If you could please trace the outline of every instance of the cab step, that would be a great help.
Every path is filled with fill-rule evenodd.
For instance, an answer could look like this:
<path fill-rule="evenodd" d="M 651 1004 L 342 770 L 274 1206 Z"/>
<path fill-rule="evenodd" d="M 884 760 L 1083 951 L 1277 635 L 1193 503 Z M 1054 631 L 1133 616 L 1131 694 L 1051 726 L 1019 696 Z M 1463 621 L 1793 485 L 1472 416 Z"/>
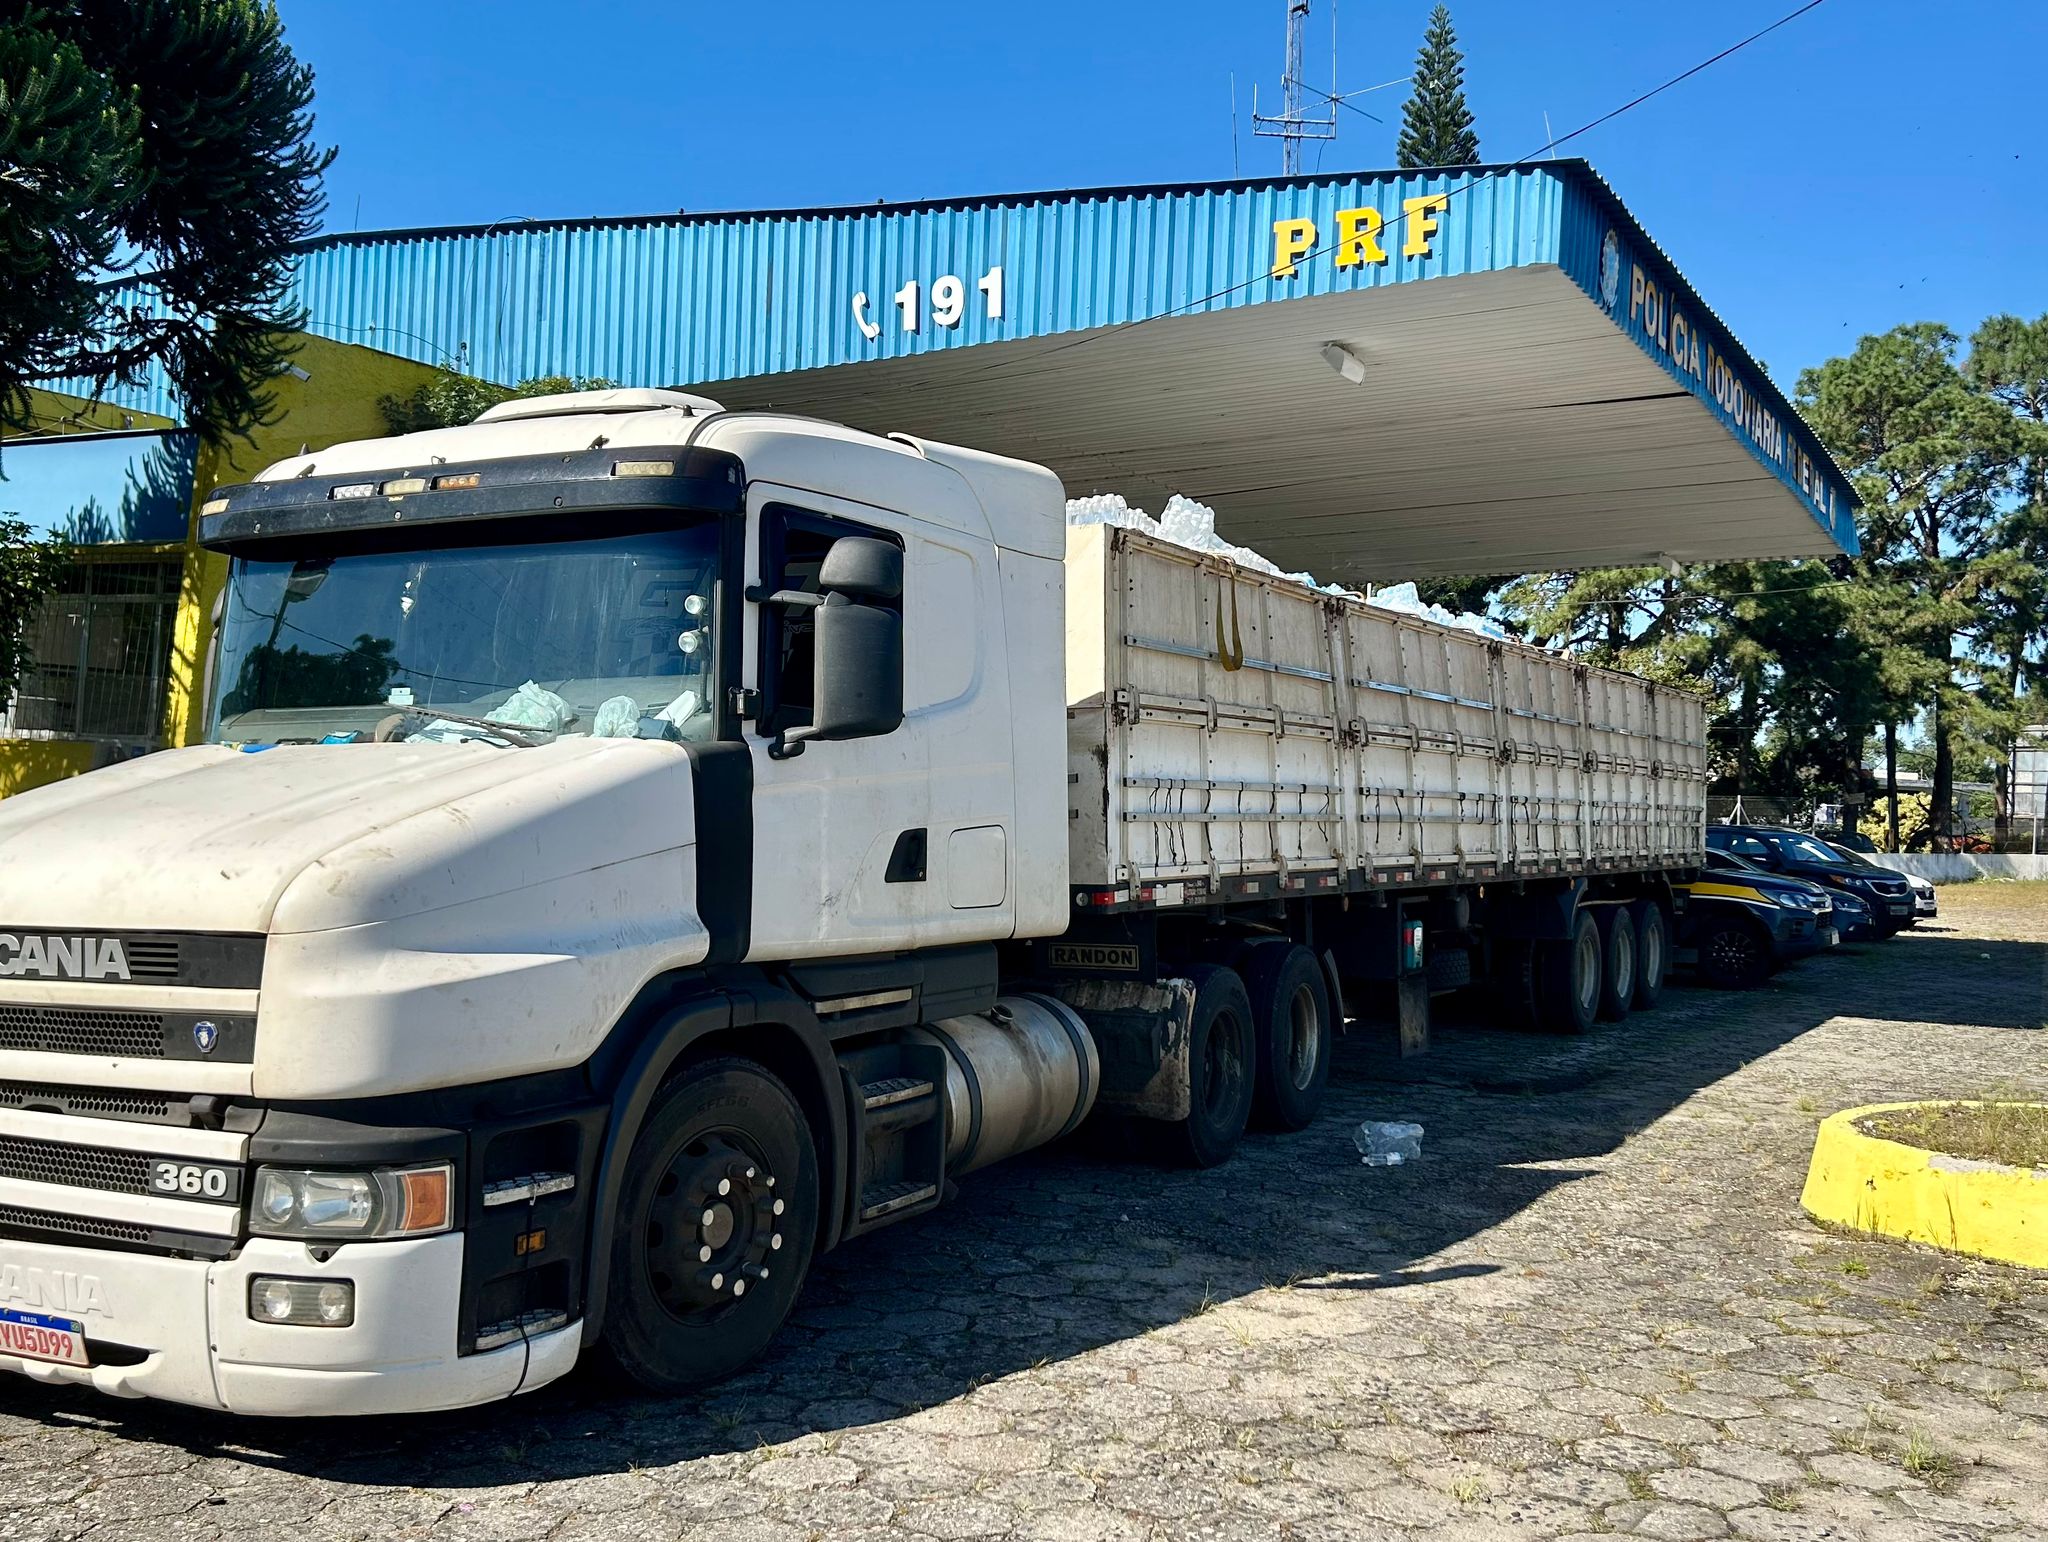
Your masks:
<path fill-rule="evenodd" d="M 918 1183 L 914 1181 L 905 1181 L 864 1190 L 861 1197 L 860 1218 L 863 1222 L 876 1221 L 930 1202 L 936 1202 L 940 1187 L 935 1183 Z"/>
<path fill-rule="evenodd" d="M 894 1043 L 841 1052 L 839 1057 L 854 1161 L 845 1235 L 849 1236 L 931 1209 L 941 1201 L 946 1184 L 945 1161 L 948 1110 L 945 1096 L 946 1056 L 936 1045 Z"/>
<path fill-rule="evenodd" d="M 934 1092 L 934 1085 L 930 1080 L 899 1076 L 863 1083 L 861 1088 L 864 1110 L 871 1112 L 883 1108 L 905 1103 Z"/>

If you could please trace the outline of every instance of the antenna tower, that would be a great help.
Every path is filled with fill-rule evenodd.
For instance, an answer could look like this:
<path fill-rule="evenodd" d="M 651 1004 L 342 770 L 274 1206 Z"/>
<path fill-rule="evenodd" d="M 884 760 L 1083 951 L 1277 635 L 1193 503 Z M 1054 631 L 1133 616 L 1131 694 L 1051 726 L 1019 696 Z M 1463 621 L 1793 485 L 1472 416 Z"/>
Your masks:
<path fill-rule="evenodd" d="M 1337 133 L 1335 114 L 1335 0 L 1332 0 L 1332 84 L 1328 117 L 1307 117 L 1302 108 L 1302 86 L 1304 37 L 1311 0 L 1286 0 L 1286 65 L 1282 80 L 1283 93 L 1282 112 L 1274 117 L 1259 114 L 1255 85 L 1252 117 L 1255 135 L 1282 139 L 1283 175 L 1294 176 L 1301 172 L 1302 143 L 1307 140 L 1335 140 Z"/>

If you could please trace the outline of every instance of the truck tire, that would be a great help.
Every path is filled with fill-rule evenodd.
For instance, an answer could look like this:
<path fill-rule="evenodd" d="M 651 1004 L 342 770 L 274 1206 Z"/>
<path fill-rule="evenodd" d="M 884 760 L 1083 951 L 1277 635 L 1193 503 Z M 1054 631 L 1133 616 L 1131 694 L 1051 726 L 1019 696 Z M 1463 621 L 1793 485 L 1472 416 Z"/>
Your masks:
<path fill-rule="evenodd" d="M 1154 1126 L 1154 1142 L 1161 1156 L 1177 1165 L 1208 1169 L 1231 1157 L 1248 1123 L 1253 1099 L 1256 1037 L 1251 1005 L 1243 981 L 1233 969 L 1202 963 L 1185 970 L 1196 989 L 1189 1033 L 1190 1113 L 1186 1120 Z"/>
<path fill-rule="evenodd" d="M 1697 973 L 1703 982 L 1716 989 L 1747 990 L 1762 984 L 1772 971 L 1771 943 L 1761 927 L 1741 915 L 1715 916 L 1702 927 L 1697 940 Z"/>
<path fill-rule="evenodd" d="M 1602 1020 L 1618 1021 L 1626 1017 L 1633 1006 L 1638 978 L 1638 939 L 1634 917 L 1627 905 L 1602 906 L 1596 914 L 1600 925 L 1603 957 L 1602 986 L 1598 1015 Z"/>
<path fill-rule="evenodd" d="M 613 1231 L 612 1288 L 603 1329 L 603 1345 L 620 1373 L 646 1390 L 667 1395 L 706 1385 L 741 1369 L 770 1343 L 796 1300 L 811 1262 L 820 1209 L 818 1163 L 809 1124 L 791 1091 L 763 1066 L 734 1056 L 689 1065 L 659 1091 L 633 1143 Z"/>
<path fill-rule="evenodd" d="M 1536 960 L 1536 998 L 1541 1025 L 1552 1033 L 1583 1034 L 1591 1030 L 1597 1020 L 1604 987 L 1604 950 L 1601 944 L 1601 929 L 1590 908 L 1576 913 L 1568 939 L 1539 942 Z"/>
<path fill-rule="evenodd" d="M 1315 1119 L 1327 1091 L 1333 1036 L 1333 1019 L 1327 986 L 1315 955 L 1303 946 L 1278 940 L 1256 944 L 1245 950 L 1240 962 L 1256 1035 L 1253 1117 L 1264 1127 L 1288 1131 L 1300 1131 Z"/>
<path fill-rule="evenodd" d="M 1633 1005 L 1638 1010 L 1652 1010 L 1660 1003 L 1670 967 L 1670 926 L 1664 907 L 1654 899 L 1639 900 L 1633 908 L 1637 933 L 1637 975 Z"/>

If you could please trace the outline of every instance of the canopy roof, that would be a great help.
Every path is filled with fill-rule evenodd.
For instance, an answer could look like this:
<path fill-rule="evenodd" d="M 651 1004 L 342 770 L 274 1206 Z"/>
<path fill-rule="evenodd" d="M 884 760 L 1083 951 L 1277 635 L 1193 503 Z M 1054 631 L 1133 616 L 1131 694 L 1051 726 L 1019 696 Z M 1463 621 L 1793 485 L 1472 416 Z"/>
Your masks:
<path fill-rule="evenodd" d="M 1013 195 L 920 204 L 498 225 L 321 238 L 302 250 L 294 286 L 313 331 L 508 381 L 558 374 L 697 389 L 732 406 L 771 406 L 1028 457 L 1050 465 L 1075 495 L 1110 490 L 1152 507 L 1176 491 L 1216 506 L 1222 532 L 1289 567 L 1356 582 L 1426 575 L 1853 552 L 1853 491 L 1788 402 L 1585 162 L 1560 162 Z M 165 407 L 146 389 L 131 405 Z"/>

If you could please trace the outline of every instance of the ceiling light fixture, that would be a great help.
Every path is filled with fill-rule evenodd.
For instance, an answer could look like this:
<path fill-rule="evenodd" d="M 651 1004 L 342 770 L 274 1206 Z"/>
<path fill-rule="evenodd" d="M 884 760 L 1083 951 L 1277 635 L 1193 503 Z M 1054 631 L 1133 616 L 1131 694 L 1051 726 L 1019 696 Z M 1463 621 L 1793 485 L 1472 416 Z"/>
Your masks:
<path fill-rule="evenodd" d="M 1367 362 L 1362 356 L 1343 343 L 1332 341 L 1324 345 L 1321 351 L 1323 359 L 1345 379 L 1354 384 L 1362 384 L 1366 378 Z"/>

